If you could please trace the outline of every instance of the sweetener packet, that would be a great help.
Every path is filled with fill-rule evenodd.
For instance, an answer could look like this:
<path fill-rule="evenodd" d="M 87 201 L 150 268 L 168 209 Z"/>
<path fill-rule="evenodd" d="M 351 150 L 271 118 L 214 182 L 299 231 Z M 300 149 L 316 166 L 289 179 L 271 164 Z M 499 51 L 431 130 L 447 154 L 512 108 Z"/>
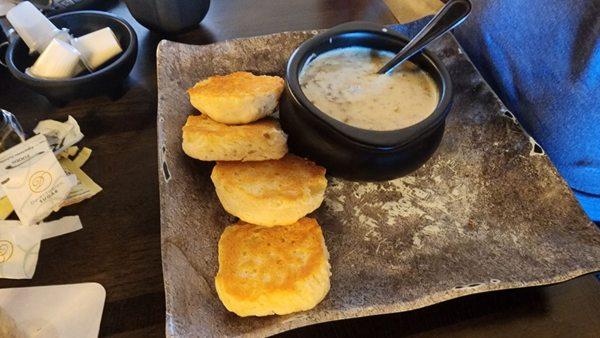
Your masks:
<path fill-rule="evenodd" d="M 37 263 L 41 240 L 58 236 L 82 229 L 82 225 L 78 216 L 68 216 L 57 220 L 38 224 L 31 226 L 26 226 L 15 220 L 6 220 L 0 221 L 0 278 L 21 279 L 29 279 L 33 277 Z"/>
<path fill-rule="evenodd" d="M 19 144 L 0 154 L 0 183 L 22 224 L 31 225 L 41 221 L 51 213 L 53 209 L 63 202 L 77 181 L 68 177 L 51 150 L 44 135 L 37 135 Z"/>
<path fill-rule="evenodd" d="M 53 210 L 57 212 L 60 208 L 77 203 L 92 197 L 103 189 L 93 181 L 86 173 L 81 170 L 79 165 L 67 158 L 62 158 L 58 160 L 69 177 L 74 177 L 76 183 L 64 201 L 58 206 Z"/>

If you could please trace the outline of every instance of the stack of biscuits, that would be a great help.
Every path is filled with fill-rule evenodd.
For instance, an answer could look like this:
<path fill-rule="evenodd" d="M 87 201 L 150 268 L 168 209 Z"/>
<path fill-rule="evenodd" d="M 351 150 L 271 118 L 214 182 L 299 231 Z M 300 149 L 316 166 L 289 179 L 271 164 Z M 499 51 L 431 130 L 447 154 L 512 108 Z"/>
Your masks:
<path fill-rule="evenodd" d="M 215 280 L 217 293 L 226 308 L 240 316 L 262 316 L 276 314 L 281 315 L 313 308 L 326 296 L 330 287 L 330 274 L 329 256 L 320 226 L 315 219 L 304 217 L 321 205 L 327 184 L 325 169 L 308 160 L 288 153 L 286 136 L 276 119 L 269 117 L 276 108 L 284 86 L 284 80 L 276 76 L 259 76 L 246 72 L 237 72 L 224 76 L 213 76 L 199 82 L 188 91 L 191 103 L 202 114 L 189 116 L 183 130 L 183 150 L 190 157 L 205 161 L 216 161 L 211 176 L 218 197 L 225 210 L 241 220 L 225 228 L 218 245 L 219 267 Z"/>

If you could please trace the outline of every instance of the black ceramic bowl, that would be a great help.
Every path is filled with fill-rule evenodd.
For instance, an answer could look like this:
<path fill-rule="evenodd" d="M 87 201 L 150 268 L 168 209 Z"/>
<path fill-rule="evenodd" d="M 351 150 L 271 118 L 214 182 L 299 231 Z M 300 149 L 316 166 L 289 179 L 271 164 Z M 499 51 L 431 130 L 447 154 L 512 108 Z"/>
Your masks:
<path fill-rule="evenodd" d="M 181 33 L 197 28 L 199 24 L 204 18 L 209 10 L 210 0 L 125 0 L 127 7 L 134 18 L 145 27 L 152 31 L 167 35 Z"/>
<path fill-rule="evenodd" d="M 294 153 L 305 156 L 326 167 L 330 174 L 354 180 L 378 181 L 391 179 L 405 175 L 417 169 L 431 157 L 437 148 L 443 136 L 446 117 L 451 106 L 452 88 L 450 76 L 442 63 L 427 50 L 409 59 L 429 74 L 437 85 L 440 99 L 434 112 L 426 119 L 407 128 L 390 131 L 375 131 L 362 129 L 350 126 L 323 113 L 309 101 L 302 91 L 299 82 L 299 75 L 305 65 L 314 57 L 333 49 L 355 46 L 360 46 L 397 53 L 409 41 L 405 36 L 386 28 L 369 22 L 352 22 L 335 27 L 306 41 L 297 48 L 290 58 L 286 70 L 286 85 L 280 107 L 280 119 L 283 129 L 288 135 L 288 144 Z"/>
<path fill-rule="evenodd" d="M 123 52 L 107 62 L 103 66 L 92 73 L 86 72 L 70 79 L 58 80 L 39 79 L 25 74 L 25 69 L 31 66 L 35 61 L 38 55 L 29 55 L 29 49 L 19 37 L 11 42 L 7 50 L 6 59 L 7 65 L 12 75 L 31 89 L 48 98 L 51 102 L 59 104 L 72 100 L 105 94 L 112 95 L 118 93 L 124 80 L 130 72 L 135 62 L 137 54 L 137 37 L 132 27 L 123 19 L 108 13 L 96 11 L 78 11 L 57 15 L 49 19 L 59 28 L 68 28 L 75 37 L 83 35 L 105 27 L 110 27 L 116 35 L 122 48 Z"/>

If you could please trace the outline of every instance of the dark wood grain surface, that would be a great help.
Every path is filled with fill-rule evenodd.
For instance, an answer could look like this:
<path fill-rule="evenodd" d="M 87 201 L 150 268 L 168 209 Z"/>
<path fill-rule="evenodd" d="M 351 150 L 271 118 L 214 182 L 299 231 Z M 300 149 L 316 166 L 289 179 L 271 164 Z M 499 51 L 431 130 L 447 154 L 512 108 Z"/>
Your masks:
<path fill-rule="evenodd" d="M 112 2 L 107 6 L 109 10 L 128 19 L 134 26 L 138 34 L 140 46 L 137 62 L 128 80 L 126 93 L 116 102 L 104 97 L 73 102 L 62 108 L 53 107 L 42 97 L 25 88 L 11 77 L 7 70 L 0 68 L 0 106 L 16 114 L 26 130 L 30 131 L 39 120 L 49 118 L 63 120 L 70 114 L 78 120 L 85 135 L 82 144 L 95 150 L 83 169 L 105 190 L 92 199 L 65 209 L 52 217 L 79 214 L 85 228 L 75 233 L 43 241 L 35 277 L 30 280 L 0 280 L 0 288 L 8 287 L 90 282 L 99 282 L 107 289 L 107 298 L 101 325 L 101 335 L 117 337 L 164 337 L 164 295 L 161 266 L 156 137 L 156 84 L 155 47 L 162 37 L 151 34 L 132 19 L 123 4 Z M 500 292 L 466 297 L 411 312 L 335 322 L 298 329 L 282 335 L 291 337 L 308 336 L 338 337 L 347 336 L 451 336 L 501 337 L 510 336 L 595 337 L 600 331 L 600 282 L 590 275 L 554 286 Z M 170 39 L 188 43 L 204 44 L 231 38 L 251 36 L 289 30 L 325 28 L 350 20 L 368 20 L 389 24 L 394 23 L 394 19 L 381 0 L 335 1 L 303 0 L 274 1 L 270 0 L 214 0 L 208 15 L 199 29 Z"/>

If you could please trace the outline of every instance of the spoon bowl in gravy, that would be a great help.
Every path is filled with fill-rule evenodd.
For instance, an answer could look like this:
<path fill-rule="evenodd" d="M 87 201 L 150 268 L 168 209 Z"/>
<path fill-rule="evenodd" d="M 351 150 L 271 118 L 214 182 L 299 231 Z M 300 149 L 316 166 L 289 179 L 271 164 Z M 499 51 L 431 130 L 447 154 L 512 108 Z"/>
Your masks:
<path fill-rule="evenodd" d="M 430 158 L 437 148 L 443 136 L 445 120 L 451 105 L 452 87 L 450 76 L 441 62 L 426 49 L 389 74 L 378 75 L 376 71 L 408 42 L 407 38 L 387 28 L 369 22 L 352 22 L 335 27 L 308 40 L 299 46 L 289 59 L 286 71 L 286 86 L 280 106 L 280 119 L 283 128 L 288 135 L 288 144 L 295 153 L 308 157 L 327 168 L 329 174 L 355 180 L 378 181 L 391 179 L 410 173 L 418 168 Z"/>

